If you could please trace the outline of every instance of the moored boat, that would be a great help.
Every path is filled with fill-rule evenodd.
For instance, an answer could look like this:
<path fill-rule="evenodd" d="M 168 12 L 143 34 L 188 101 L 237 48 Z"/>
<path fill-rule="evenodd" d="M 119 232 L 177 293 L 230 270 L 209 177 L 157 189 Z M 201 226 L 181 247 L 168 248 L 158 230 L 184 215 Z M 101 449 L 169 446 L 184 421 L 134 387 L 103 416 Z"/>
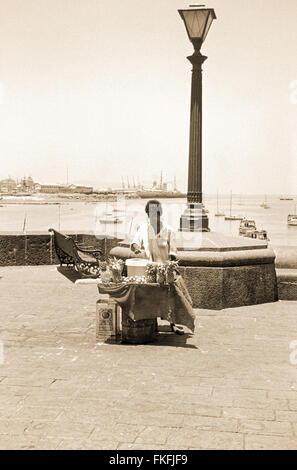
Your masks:
<path fill-rule="evenodd" d="M 119 224 L 123 223 L 123 220 L 122 220 L 117 217 L 107 217 L 105 218 L 99 219 L 99 222 L 102 224 Z"/>
<path fill-rule="evenodd" d="M 265 209 L 270 209 L 270 207 L 267 203 L 267 195 L 265 195 L 265 199 L 264 202 L 259 206 Z"/>
<path fill-rule="evenodd" d="M 123 223 L 123 220 L 113 213 L 109 212 L 104 212 L 99 219 L 99 222 L 102 224 L 119 224 Z"/>
<path fill-rule="evenodd" d="M 215 214 L 215 217 L 224 217 L 225 215 L 225 213 L 223 211 L 219 210 L 219 196 L 217 191 L 217 210 Z"/>
<path fill-rule="evenodd" d="M 228 221 L 241 221 L 242 219 L 242 217 L 240 216 L 236 216 L 228 215 L 230 216 L 225 216 L 225 220 Z"/>
<path fill-rule="evenodd" d="M 288 215 L 287 222 L 288 225 L 291 226 L 297 226 L 297 214 L 290 214 L 292 215 Z"/>
<path fill-rule="evenodd" d="M 231 190 L 230 199 L 230 212 L 229 216 L 225 216 L 225 220 L 228 221 L 239 221 L 243 219 L 243 217 L 239 215 L 232 215 L 232 192 Z"/>
<path fill-rule="evenodd" d="M 215 217 L 225 217 L 225 213 L 224 212 L 219 210 L 219 212 L 218 210 L 215 214 Z"/>
<path fill-rule="evenodd" d="M 239 229 L 239 235 L 244 237 L 263 240 L 269 240 L 268 238 L 267 231 L 265 230 L 257 230 L 255 220 L 245 218 L 241 220 L 241 221 Z"/>
<path fill-rule="evenodd" d="M 290 226 L 297 226 L 297 205 L 295 205 L 295 210 L 293 215 L 293 213 L 288 215 L 287 220 L 287 224 Z"/>

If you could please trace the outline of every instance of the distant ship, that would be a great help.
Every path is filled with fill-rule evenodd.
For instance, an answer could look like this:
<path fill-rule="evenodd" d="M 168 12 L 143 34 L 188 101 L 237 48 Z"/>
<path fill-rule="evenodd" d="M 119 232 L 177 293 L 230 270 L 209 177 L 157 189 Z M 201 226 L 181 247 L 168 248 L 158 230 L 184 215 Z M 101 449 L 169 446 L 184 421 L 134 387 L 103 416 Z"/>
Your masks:
<path fill-rule="evenodd" d="M 137 196 L 144 199 L 161 198 L 186 198 L 188 195 L 177 190 L 176 185 L 176 178 L 174 178 L 174 186 L 173 184 L 174 189 L 172 190 L 168 190 L 167 185 L 167 183 L 164 183 L 163 180 L 162 172 L 161 171 L 160 181 L 158 185 L 157 182 L 153 182 L 153 184 L 152 188 L 148 189 L 144 189 L 138 190 L 136 192 Z"/>
<path fill-rule="evenodd" d="M 147 199 L 156 198 L 186 198 L 188 194 L 177 191 L 173 191 L 154 189 L 148 190 L 150 189 L 146 190 L 143 190 L 137 191 L 138 198 L 139 197 L 144 199 L 149 198 Z"/>
<path fill-rule="evenodd" d="M 291 201 L 295 199 L 291 197 L 290 197 L 280 197 L 280 200 L 283 201 Z"/>

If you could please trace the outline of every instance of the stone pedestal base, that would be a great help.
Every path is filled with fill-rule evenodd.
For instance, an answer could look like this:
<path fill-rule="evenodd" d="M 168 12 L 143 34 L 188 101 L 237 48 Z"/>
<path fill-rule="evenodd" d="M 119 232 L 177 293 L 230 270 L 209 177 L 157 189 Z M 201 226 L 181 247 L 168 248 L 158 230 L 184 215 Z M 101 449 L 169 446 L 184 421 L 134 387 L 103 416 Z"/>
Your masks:
<path fill-rule="evenodd" d="M 195 203 L 197 204 L 188 204 L 187 208 L 181 216 L 180 221 L 180 232 L 210 232 L 209 226 L 209 222 L 208 217 L 205 212 L 202 204 Z"/>
<path fill-rule="evenodd" d="M 275 272 L 275 252 L 267 246 L 267 242 L 241 237 L 229 237 L 215 232 L 185 233 L 179 231 L 176 235 L 178 259 L 181 273 L 185 280 L 188 289 L 193 301 L 193 307 L 198 308 L 216 310 L 278 301 L 276 270 Z M 120 246 L 111 250 L 110 254 L 125 259 L 135 256 L 124 242 Z"/>
<path fill-rule="evenodd" d="M 179 266 L 193 301 L 194 308 L 198 308 L 218 310 L 222 309 L 273 302 L 278 300 L 275 266 L 275 252 L 269 248 L 266 241 L 261 241 L 240 237 L 230 237 L 212 232 L 197 234 L 186 237 L 179 233 L 177 239 Z"/>
<path fill-rule="evenodd" d="M 180 270 L 193 301 L 193 307 L 203 309 L 218 310 L 237 307 L 274 302 L 277 300 L 277 293 L 275 269 L 273 263 L 248 266 L 218 267 L 181 267 Z"/>

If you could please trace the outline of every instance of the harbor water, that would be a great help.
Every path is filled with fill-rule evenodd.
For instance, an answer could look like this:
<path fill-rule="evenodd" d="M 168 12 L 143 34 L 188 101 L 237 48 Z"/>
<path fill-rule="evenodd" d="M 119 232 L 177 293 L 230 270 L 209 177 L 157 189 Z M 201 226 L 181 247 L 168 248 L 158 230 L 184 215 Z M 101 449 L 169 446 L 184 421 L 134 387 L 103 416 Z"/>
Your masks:
<path fill-rule="evenodd" d="M 124 237 L 128 235 L 133 235 L 139 225 L 147 219 L 144 210 L 146 199 L 126 199 L 120 198 L 115 202 L 90 202 L 82 200 L 60 202 L 31 198 L 16 199 L 3 197 L 0 203 L 0 232 L 19 232 L 46 231 L 51 227 L 63 232 L 84 231 L 93 232 L 97 234 Z M 267 196 L 268 210 L 260 206 L 264 200 L 263 195 L 233 196 L 232 203 L 232 214 L 254 219 L 258 230 L 267 230 L 271 244 L 278 245 L 297 246 L 297 227 L 287 225 L 287 214 L 294 214 L 297 197 L 292 200 L 280 200 L 280 196 Z M 209 212 L 209 224 L 211 231 L 218 232 L 232 236 L 238 236 L 239 221 L 227 221 L 222 217 L 216 217 L 217 205 L 217 196 L 205 196 L 204 203 L 205 207 Z M 161 199 L 164 212 L 164 218 L 174 229 L 178 230 L 180 216 L 186 208 L 186 199 Z M 230 196 L 226 195 L 219 198 L 219 210 L 228 215 L 230 214 Z M 107 222 L 114 217 L 118 217 L 120 223 L 116 224 Z"/>

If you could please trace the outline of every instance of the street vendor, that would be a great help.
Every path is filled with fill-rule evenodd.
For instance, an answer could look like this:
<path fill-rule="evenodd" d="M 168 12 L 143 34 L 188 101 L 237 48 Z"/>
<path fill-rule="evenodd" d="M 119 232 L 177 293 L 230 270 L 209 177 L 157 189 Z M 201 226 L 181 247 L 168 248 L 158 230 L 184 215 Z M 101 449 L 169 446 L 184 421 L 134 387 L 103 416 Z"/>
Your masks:
<path fill-rule="evenodd" d="M 162 220 L 163 209 L 160 202 L 156 200 L 149 200 L 144 208 L 148 218 L 148 221 L 140 226 L 132 241 L 131 248 L 136 255 L 142 254 L 151 261 L 164 263 L 169 260 L 175 260 L 176 256 L 175 235 L 173 229 Z"/>
<path fill-rule="evenodd" d="M 173 229 L 162 220 L 162 216 L 163 210 L 160 202 L 156 200 L 149 200 L 144 208 L 148 218 L 147 222 L 142 224 L 139 228 L 132 241 L 131 246 L 131 250 L 137 255 L 141 255 L 153 262 L 165 263 L 169 260 L 175 260 L 176 256 L 175 235 Z M 184 331 L 180 328 L 176 327 L 175 323 L 170 323 L 171 330 L 177 334 L 184 334 Z"/>

